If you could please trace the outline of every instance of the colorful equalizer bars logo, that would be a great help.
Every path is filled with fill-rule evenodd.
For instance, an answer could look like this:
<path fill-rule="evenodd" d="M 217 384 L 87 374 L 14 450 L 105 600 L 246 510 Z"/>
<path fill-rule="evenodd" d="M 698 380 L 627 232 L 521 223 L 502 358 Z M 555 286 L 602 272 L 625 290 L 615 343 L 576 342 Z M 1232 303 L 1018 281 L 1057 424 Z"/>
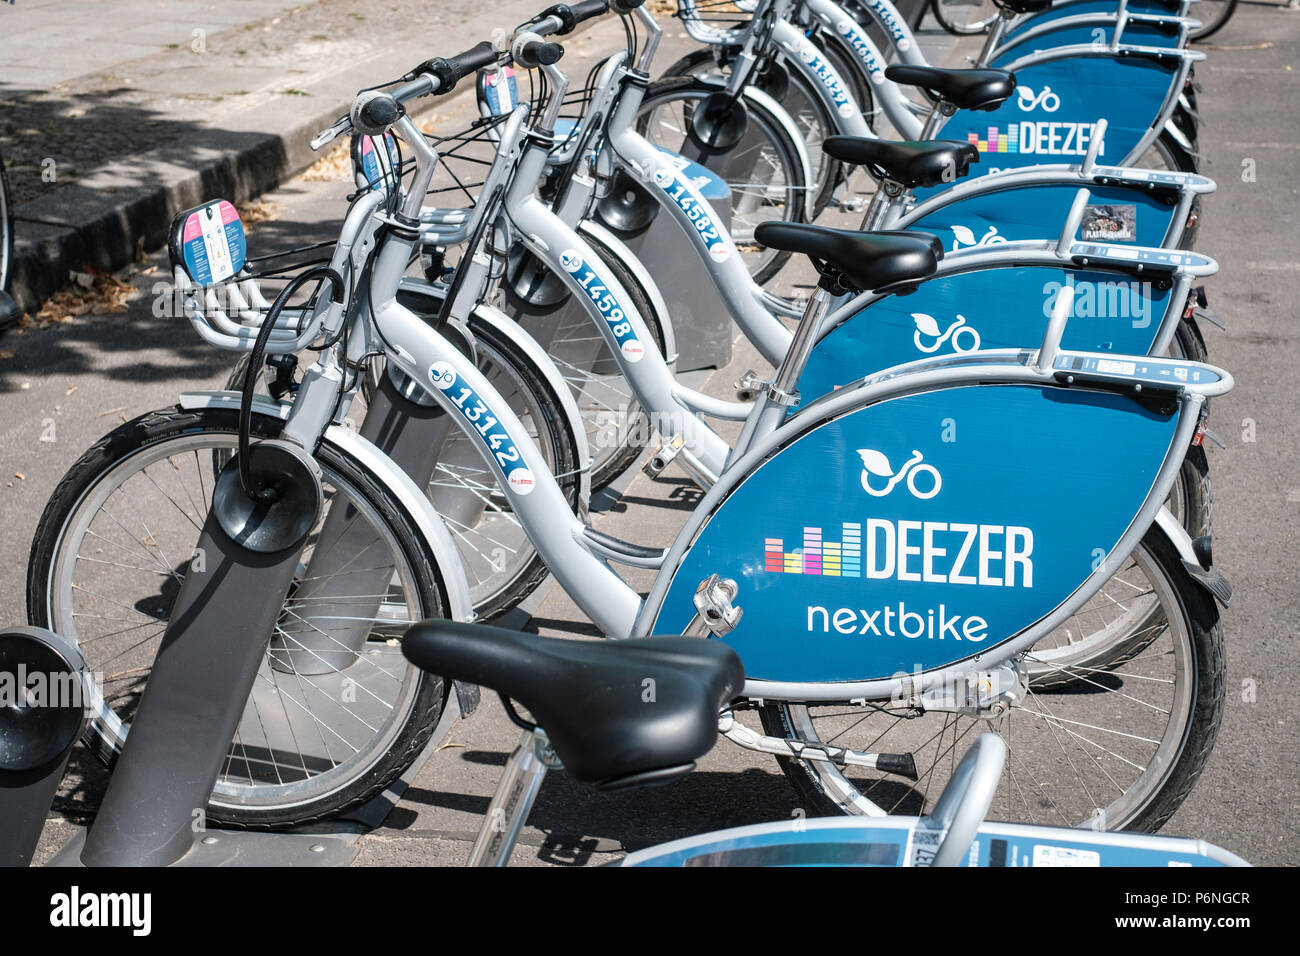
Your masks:
<path fill-rule="evenodd" d="M 765 572 L 833 576 L 858 578 L 862 576 L 861 553 L 861 523 L 842 523 L 841 542 L 823 540 L 823 530 L 818 527 L 804 527 L 802 550 L 786 552 L 783 538 L 765 538 Z"/>
<path fill-rule="evenodd" d="M 987 127 L 987 139 L 980 139 L 976 132 L 968 132 L 968 142 L 977 147 L 978 152 L 999 153 L 1019 153 L 1019 124 L 1011 123 L 1008 127 L 1008 131 L 1002 134 L 996 126 Z"/>

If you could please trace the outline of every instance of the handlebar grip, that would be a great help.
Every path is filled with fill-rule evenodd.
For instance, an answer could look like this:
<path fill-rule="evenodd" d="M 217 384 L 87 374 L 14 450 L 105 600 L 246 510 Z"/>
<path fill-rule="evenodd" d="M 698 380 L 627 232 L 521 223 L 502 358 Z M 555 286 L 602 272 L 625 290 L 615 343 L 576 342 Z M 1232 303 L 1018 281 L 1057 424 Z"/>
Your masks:
<path fill-rule="evenodd" d="M 609 7 L 615 13 L 621 15 L 629 14 L 642 5 L 646 0 L 610 0 Z"/>
<path fill-rule="evenodd" d="M 395 98 L 387 93 L 376 91 L 369 91 L 358 96 L 350 108 L 350 121 L 354 130 L 363 134 L 374 136 L 382 135 L 401 116 L 401 108 Z"/>
<path fill-rule="evenodd" d="M 435 58 L 426 62 L 420 71 L 434 75 L 439 80 L 438 93 L 448 93 L 459 80 L 495 63 L 501 54 L 490 41 L 483 41 L 468 50 L 449 58 Z"/>
<path fill-rule="evenodd" d="M 565 35 L 572 32 L 578 24 L 586 20 L 602 15 L 608 11 L 611 0 L 582 0 L 582 2 L 571 4 L 558 4 L 545 10 L 535 18 L 533 23 L 549 17 L 555 17 L 561 24 L 555 35 Z"/>
<path fill-rule="evenodd" d="M 539 40 L 533 40 L 523 44 L 520 50 L 520 55 L 514 58 L 522 65 L 531 66 L 544 66 L 551 65 L 559 61 L 564 56 L 564 47 L 558 43 Z"/>

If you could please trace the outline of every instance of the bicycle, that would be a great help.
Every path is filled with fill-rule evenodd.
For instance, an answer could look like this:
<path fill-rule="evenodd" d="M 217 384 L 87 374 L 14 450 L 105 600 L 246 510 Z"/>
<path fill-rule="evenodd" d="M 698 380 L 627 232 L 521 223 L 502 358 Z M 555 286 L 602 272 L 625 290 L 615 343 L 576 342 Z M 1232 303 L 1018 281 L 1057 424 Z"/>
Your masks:
<path fill-rule="evenodd" d="M 999 168 L 1022 168 L 1033 163 L 1039 150 L 1036 138 L 1019 143 L 1020 121 L 1028 119 L 1006 104 L 974 122 L 967 104 L 953 96 L 961 111 L 942 115 L 930 108 L 938 92 L 981 79 L 972 72 L 929 69 L 901 18 L 888 15 L 893 5 L 871 4 L 871 12 L 893 36 L 904 62 L 890 67 L 860 24 L 829 0 L 809 0 L 796 4 L 782 0 L 758 4 L 749 27 L 728 37 L 691 27 L 697 21 L 692 0 L 681 0 L 679 15 L 695 38 L 720 50 L 739 47 L 744 68 L 727 80 L 726 88 L 733 92 L 747 83 L 755 64 L 777 56 L 789 71 L 801 73 L 819 105 L 820 128 L 861 137 L 874 136 L 843 75 L 827 59 L 824 50 L 837 45 L 859 79 L 873 88 L 874 103 L 905 140 L 931 138 L 942 130 L 961 139 L 984 144 L 980 151 L 998 154 Z M 1194 148 L 1176 124 L 1169 126 L 1192 66 L 1203 54 L 1175 48 L 1154 50 L 1139 46 L 1079 44 L 1034 52 L 1000 65 L 1034 89 L 1046 84 L 1073 97 L 1053 122 L 1069 119 L 1081 130 L 1094 124 L 1097 117 L 1089 101 L 1103 77 L 1098 61 L 1105 62 L 1105 80 L 1125 90 L 1124 98 L 1110 98 L 1111 154 L 1121 157 L 1113 166 L 1162 166 L 1187 172 L 1195 172 Z M 713 55 L 707 49 L 671 65 L 669 72 L 695 71 Z M 920 105 L 904 94 L 904 84 L 927 89 L 928 102 Z M 1077 137 L 1074 145 L 1058 146 L 1061 154 L 1083 156 L 1088 145 Z M 816 180 L 843 177 L 825 156 Z M 1131 75 L 1136 63 L 1154 65 L 1139 77 Z M 998 130 L 990 147 L 988 130 Z M 931 113 L 924 125 L 917 113 Z M 997 71 L 981 80 L 990 84 Z"/>
<path fill-rule="evenodd" d="M 743 687 L 743 668 L 733 651 L 714 641 L 663 636 L 602 644 L 538 638 L 496 628 L 436 621 L 415 625 L 403 639 L 403 653 L 421 668 L 480 683 L 499 694 L 511 719 L 523 729 L 521 740 L 509 757 L 466 866 L 506 866 L 548 771 L 561 770 L 603 792 L 665 784 L 686 775 L 713 745 L 715 716 Z M 873 819 L 794 819 L 697 835 L 629 853 L 620 866 L 1112 866 L 1248 866 L 1237 855 L 1202 842 L 1170 837 L 985 822 L 1006 763 L 1007 747 L 1000 737 L 986 731 L 971 744 L 927 814 Z M 579 669 L 585 678 L 575 697 L 567 698 L 561 690 Z M 648 704 L 644 689 L 648 680 L 656 690 Z M 520 717 L 514 699 L 535 719 Z"/>
<path fill-rule="evenodd" d="M 636 263 L 608 231 L 596 229 L 583 220 L 579 239 L 529 201 L 531 172 L 511 182 L 501 206 L 509 210 L 530 210 L 535 213 L 525 225 L 511 226 L 512 216 L 505 216 L 503 222 L 518 232 L 540 237 L 536 255 L 537 261 L 548 263 L 556 276 L 554 284 L 564 288 L 558 273 L 568 272 L 564 260 L 590 262 L 601 287 L 610 289 L 616 306 L 632 326 L 631 315 L 652 318 L 652 313 L 641 311 L 639 298 L 630 301 L 623 296 L 634 289 L 634 282 L 654 289 L 651 278 L 643 275 L 628 280 Z M 665 449 L 654 456 L 661 471 L 663 461 L 679 447 L 685 451 L 684 459 L 690 461 L 700 440 L 708 442 L 704 449 L 712 458 L 696 459 L 687 470 L 707 486 L 725 461 L 726 446 L 716 441 L 700 420 L 686 417 L 679 404 L 711 414 L 717 406 L 738 419 L 748 411 L 746 405 L 705 404 L 696 394 L 679 388 L 667 368 L 657 361 L 637 356 L 635 362 L 621 348 L 613 351 L 607 348 L 603 352 L 616 374 L 623 371 L 633 383 L 632 391 L 660 423 L 670 422 L 672 414 L 678 415 L 681 426 L 665 435 Z M 655 198 L 690 236 L 700 260 L 715 277 L 727 303 L 740 320 L 745 318 L 746 304 L 757 317 L 740 322 L 747 332 L 757 328 L 756 342 L 776 342 L 771 346 L 773 362 L 779 362 L 790 338 L 784 328 L 743 293 L 748 288 L 755 297 L 760 293 L 731 255 L 716 256 L 721 237 L 707 235 L 711 231 L 699 225 L 717 220 L 686 174 L 679 170 L 675 177 L 656 184 Z M 628 173 L 651 161 L 655 153 L 631 128 L 627 118 L 637 109 L 635 96 L 625 100 L 627 84 L 619 79 L 626 71 L 618 54 L 604 65 L 594 86 L 606 94 L 588 104 L 592 114 L 611 118 L 604 127 L 585 129 L 576 127 L 565 132 L 565 143 L 579 142 L 582 148 L 572 146 L 548 157 L 547 163 L 581 164 L 582 156 L 599 157 Z M 1006 262 L 999 264 L 980 260 L 981 272 L 989 272 L 984 281 L 999 285 L 1022 273 L 1030 297 L 1020 309 L 1007 309 L 1005 296 L 994 311 L 979 321 L 986 333 L 1000 331 L 1003 344 L 1021 340 L 1019 336 L 1037 337 L 1042 331 L 1031 326 L 1013 335 L 1004 330 L 1006 316 L 1021 311 L 1032 318 L 1038 311 L 1041 280 L 1032 278 L 1045 267 L 1056 269 L 1070 258 L 1062 258 L 1059 242 L 1051 252 L 1041 244 L 1029 247 L 1022 244 L 1007 250 Z M 806 394 L 820 394 L 871 369 L 878 369 L 909 360 L 926 353 L 900 352 L 896 346 L 877 338 L 865 345 L 858 339 L 848 351 L 840 352 L 840 342 L 830 338 L 831 348 L 818 346 L 808 358 L 813 373 L 806 373 L 800 385 Z M 1172 290 L 1157 311 L 1168 317 L 1147 324 L 1157 335 L 1133 340 L 1131 330 L 1095 324 L 1093 328 L 1100 337 L 1091 344 L 1108 343 L 1108 347 L 1131 351 L 1148 350 L 1164 351 L 1176 342 L 1183 357 L 1198 357 L 1194 339 L 1189 347 L 1179 320 L 1190 276 L 1214 270 L 1211 262 L 1202 259 L 1197 274 L 1190 260 L 1173 272 Z M 484 616 L 499 607 L 518 603 L 539 578 L 508 580 L 496 590 L 500 575 L 483 569 L 483 554 L 466 547 L 466 536 L 491 537 L 470 526 L 466 515 L 458 511 L 451 513 L 463 554 L 475 562 L 468 569 L 475 588 L 475 609 Z M 1190 451 L 1170 505 L 1194 536 L 1208 533 L 1209 512 L 1207 468 L 1202 449 L 1194 447 Z M 439 493 L 438 485 L 445 480 L 432 470 L 437 457 L 427 453 L 430 448 L 436 451 L 438 446 L 412 438 L 402 440 L 407 443 L 405 457 L 399 455 L 397 443 L 384 444 L 381 449 L 401 461 L 403 469 L 419 484 L 432 480 L 434 501 L 445 515 L 446 492 Z M 463 303 L 450 309 L 452 314 L 463 314 L 467 308 L 482 313 L 486 308 L 473 302 L 494 271 L 492 267 L 475 265 L 481 256 L 491 256 L 491 249 L 471 246 L 462 252 L 461 262 L 470 264 L 456 277 L 461 289 L 474 293 Z M 510 122 L 497 125 L 497 154 L 484 191 L 490 193 L 505 182 L 498 175 L 505 158 L 515 156 L 526 139 L 525 127 L 512 117 Z M 578 367 L 574 361 L 559 358 L 567 376 L 576 383 L 585 410 L 596 409 L 596 416 L 587 411 L 588 433 L 599 433 L 604 426 L 600 417 L 607 407 L 600 399 L 581 394 L 590 388 L 595 376 Z M 531 558 L 530 567 L 545 567 L 529 545 L 511 512 L 494 499 L 486 508 L 487 517 L 509 525 L 512 536 L 512 554 L 519 564 Z M 573 178 L 554 189 L 552 208 L 577 213 L 588 207 L 597 189 Z M 439 250 L 453 239 L 476 231 L 473 225 L 481 221 L 482 208 L 460 216 L 470 221 L 457 226 L 456 236 L 450 236 L 434 222 L 440 214 L 425 209 L 421 219 L 426 221 L 424 243 L 436 243 Z M 959 257 L 950 257 L 941 264 L 940 272 L 921 283 L 920 290 L 932 290 L 939 274 L 953 275 L 958 288 L 968 280 L 970 265 L 963 265 Z M 644 567 L 655 559 L 629 543 L 607 542 L 617 560 L 632 560 Z M 881 315 L 878 306 L 850 333 L 857 336 L 862 328 L 875 331 L 894 330 L 887 311 Z M 589 296 L 578 295 L 599 330 L 606 322 L 606 315 Z M 480 470 L 475 472 L 473 462 L 457 463 L 458 470 L 472 474 L 476 489 L 486 489 L 490 484 Z M 850 355 L 874 355 L 845 378 L 842 359 Z M 559 332 L 542 327 L 542 332 L 553 355 L 564 352 Z M 476 598 L 481 588 L 508 597 L 503 602 L 486 607 Z M 580 316 L 575 328 L 577 342 L 591 342 L 590 325 Z M 914 291 L 907 299 L 904 311 L 925 308 L 926 295 Z M 535 143 L 527 160 L 537 166 L 546 150 Z M 577 244 L 580 239 L 589 244 L 608 272 L 596 267 L 588 250 Z M 464 496 L 469 504 L 487 504 L 487 497 L 482 491 L 477 495 Z M 417 285 L 408 280 L 402 285 L 408 296 L 404 303 L 416 309 L 408 295 Z M 555 76 L 556 101 L 561 100 L 563 77 Z M 428 289 L 428 294 L 445 302 L 448 294 Z M 1073 347 L 1089 348 L 1091 339 L 1072 342 Z M 384 425 L 385 436 L 397 437 L 390 425 Z M 589 5 L 590 11 L 604 11 L 601 3 Z M 646 335 L 638 331 L 632 339 L 646 342 Z M 610 387 L 603 376 L 597 383 L 602 390 Z M 376 417 L 381 422 L 390 422 L 387 412 Z M 680 198 L 670 201 L 669 190 L 676 190 Z M 674 395 L 678 406 L 664 400 L 667 395 Z M 979 293 L 974 299 L 1000 300 Z M 608 179 L 611 174 L 607 167 L 598 178 Z M 1141 267 L 1151 273 L 1152 263 L 1144 261 Z M 232 380 L 232 387 L 243 380 L 238 373 Z M 593 464 L 593 471 L 599 474 L 599 458 Z M 381 149 L 370 155 L 384 156 L 387 152 Z M 317 648 L 312 651 L 328 656 L 328 651 Z M 829 369 L 823 357 L 833 356 Z M 960 295 L 957 291 L 947 291 L 946 296 Z M 530 330 L 536 327 L 523 317 Z M 664 316 L 662 328 L 670 329 Z M 651 335 L 657 326 L 650 321 Z M 691 215 L 703 208 L 707 213 Z M 1113 268 L 1113 261 L 1101 268 Z M 409 383 L 401 391 L 410 392 Z M 697 441 L 687 441 L 685 436 L 691 436 Z M 599 477 L 592 484 L 599 488 Z M 571 222 L 580 216 L 569 215 Z M 359 183 L 366 180 L 358 173 Z M 904 345 L 913 341 L 907 336 Z"/>

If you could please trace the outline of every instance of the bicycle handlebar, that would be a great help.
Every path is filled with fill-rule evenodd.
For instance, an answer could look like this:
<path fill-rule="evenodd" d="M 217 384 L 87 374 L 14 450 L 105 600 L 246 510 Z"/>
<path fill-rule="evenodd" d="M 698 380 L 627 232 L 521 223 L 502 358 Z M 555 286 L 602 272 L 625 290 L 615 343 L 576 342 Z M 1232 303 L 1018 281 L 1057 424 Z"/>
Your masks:
<path fill-rule="evenodd" d="M 490 41 L 482 41 L 473 47 L 450 58 L 434 58 L 426 61 L 410 73 L 404 79 L 414 78 L 417 74 L 429 74 L 437 79 L 438 84 L 435 90 L 441 93 L 450 92 L 459 80 L 495 63 L 502 54 Z"/>
<path fill-rule="evenodd" d="M 516 39 L 511 52 L 512 58 L 516 64 L 527 69 L 551 65 L 559 61 L 564 56 L 564 48 L 558 43 L 542 40 L 535 34 L 521 34 Z"/>

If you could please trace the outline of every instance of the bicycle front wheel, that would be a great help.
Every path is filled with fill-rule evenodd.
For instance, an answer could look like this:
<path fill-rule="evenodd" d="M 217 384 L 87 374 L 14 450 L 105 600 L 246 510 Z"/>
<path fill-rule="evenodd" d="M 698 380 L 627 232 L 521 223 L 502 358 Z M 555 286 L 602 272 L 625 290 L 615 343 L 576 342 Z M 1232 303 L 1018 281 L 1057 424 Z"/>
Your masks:
<path fill-rule="evenodd" d="M 400 653 L 399 640 L 413 622 L 447 614 L 448 594 L 434 555 L 408 511 L 366 467 L 325 441 L 315 453 L 322 470 L 325 507 L 303 550 L 299 571 L 276 624 L 206 813 L 211 820 L 234 827 L 266 827 L 302 824 L 364 802 L 405 771 L 427 742 L 448 701 L 447 683 L 410 665 Z M 111 766 L 121 751 L 209 508 L 214 478 L 237 449 L 237 410 L 170 408 L 149 413 L 119 427 L 86 452 L 59 483 L 38 524 L 28 568 L 28 612 L 31 623 L 54 631 L 77 643 L 104 697 L 84 737 L 91 752 Z M 344 508 L 357 555 L 335 578 L 327 615 L 307 594 L 322 583 L 306 578 L 327 515 Z M 329 668 L 297 666 L 291 653 L 304 626 L 325 637 L 361 629 L 362 641 L 346 645 L 348 659 Z M 279 418 L 253 415 L 253 438 L 274 437 L 282 430 Z M 380 582 L 380 593 L 352 593 L 360 579 Z"/>
<path fill-rule="evenodd" d="M 549 572 L 473 441 L 454 426 L 442 441 L 432 474 L 420 477 L 435 508 L 446 523 L 459 552 L 477 617 L 489 621 L 521 603 L 545 580 Z M 578 438 L 560 399 L 534 361 L 509 337 L 474 312 L 468 323 L 468 339 L 460 345 L 513 411 L 542 456 L 573 509 L 577 509 L 581 489 Z M 440 300 L 403 290 L 397 298 L 414 311 L 427 314 Z M 353 400 L 348 419 L 360 429 L 368 410 L 367 388 Z M 228 389 L 242 389 L 248 358 L 243 355 L 228 380 Z M 384 374 L 381 360 L 371 374 Z M 452 329 L 446 333 L 457 340 Z"/>
<path fill-rule="evenodd" d="M 1217 610 L 1210 595 L 1187 575 L 1169 538 L 1153 527 L 1126 564 L 1086 605 L 1029 651 L 1023 662 L 1030 674 L 1027 694 L 998 718 L 912 709 L 900 702 L 870 701 L 856 705 L 768 704 L 760 711 L 767 734 L 870 752 L 912 754 L 920 778 L 915 782 L 864 768 L 780 758 L 783 767 L 813 815 L 854 814 L 881 808 L 891 813 L 922 814 L 931 810 L 967 744 L 986 729 L 998 732 L 1008 744 L 1008 759 L 990 817 L 1002 820 L 1107 829 L 1156 830 L 1178 808 L 1201 773 L 1216 737 L 1224 702 L 1224 654 Z M 1140 649 L 1121 663 L 1113 658 L 1117 639 L 1141 634 Z"/>

